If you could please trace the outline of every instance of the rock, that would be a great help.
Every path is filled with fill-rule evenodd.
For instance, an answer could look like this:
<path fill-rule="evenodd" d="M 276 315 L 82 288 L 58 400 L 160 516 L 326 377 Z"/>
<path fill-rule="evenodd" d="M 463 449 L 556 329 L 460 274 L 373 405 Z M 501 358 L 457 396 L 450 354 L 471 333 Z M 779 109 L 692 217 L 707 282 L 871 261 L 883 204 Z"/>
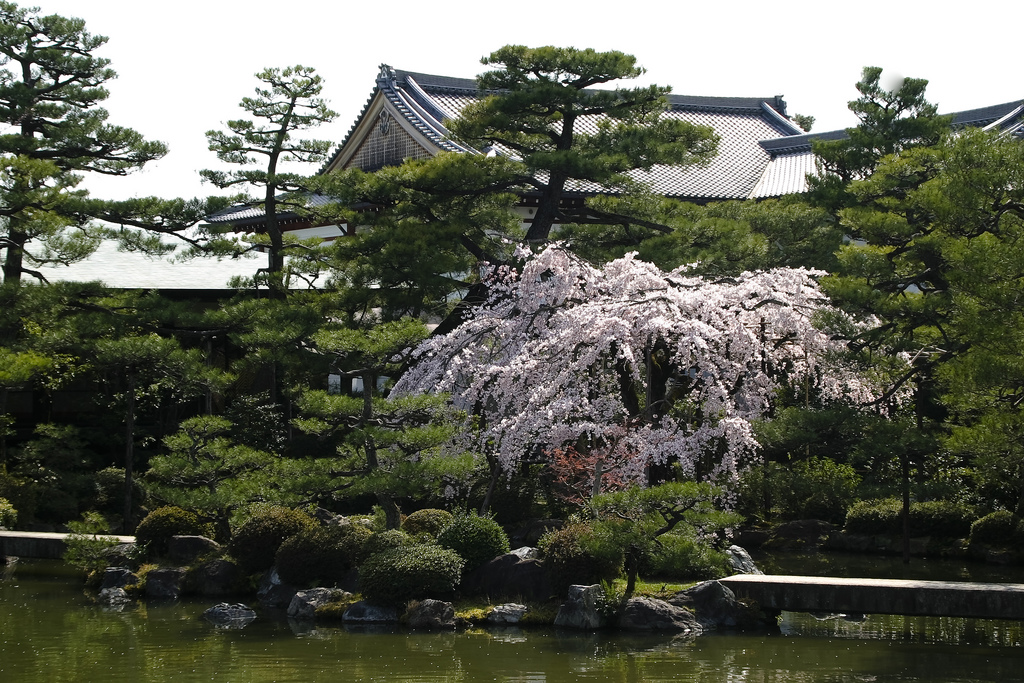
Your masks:
<path fill-rule="evenodd" d="M 131 599 L 122 587 L 107 587 L 101 589 L 98 596 L 98 602 L 102 605 L 114 608 L 123 608 L 123 606 L 131 602 Z"/>
<path fill-rule="evenodd" d="M 763 571 L 759 570 L 747 551 L 743 548 L 737 545 L 732 545 L 726 551 L 733 571 L 739 574 L 751 574 L 762 575 Z"/>
<path fill-rule="evenodd" d="M 477 594 L 492 597 L 514 597 L 532 601 L 544 601 L 551 596 L 553 587 L 540 559 L 525 559 L 516 551 L 495 558 L 465 576 L 459 586 L 465 594 Z M 529 548 L 523 554 L 529 556 L 534 549 Z"/>
<path fill-rule="evenodd" d="M 537 548 L 528 546 L 524 546 L 513 550 L 509 553 L 515 555 L 523 560 L 541 560 L 543 553 Z"/>
<path fill-rule="evenodd" d="M 397 611 L 392 607 L 385 607 L 369 604 L 364 601 L 359 601 L 351 606 L 344 614 L 343 619 L 345 623 L 366 624 L 373 624 L 394 623 L 398 621 Z"/>
<path fill-rule="evenodd" d="M 298 589 L 281 581 L 276 568 L 271 568 L 265 572 L 261 579 L 257 594 L 258 600 L 261 606 L 269 608 L 285 608 L 289 606 Z"/>
<path fill-rule="evenodd" d="M 341 515 L 331 512 L 323 508 L 318 507 L 313 511 L 312 516 L 322 524 L 326 525 L 331 524 L 337 524 L 339 519 L 344 519 Z"/>
<path fill-rule="evenodd" d="M 410 629 L 440 630 L 447 630 L 454 629 L 456 624 L 454 607 L 451 603 L 432 599 L 427 599 L 411 603 L 406 614 L 407 623 Z"/>
<path fill-rule="evenodd" d="M 168 558 L 176 564 L 183 566 L 192 564 L 199 558 L 220 551 L 222 546 L 211 539 L 201 536 L 172 536 L 167 543 L 167 550 Z"/>
<path fill-rule="evenodd" d="M 111 566 L 138 566 L 140 557 L 139 546 L 134 543 L 121 543 L 104 550 L 104 555 Z"/>
<path fill-rule="evenodd" d="M 536 546 L 543 535 L 549 531 L 559 529 L 564 525 L 564 521 L 559 519 L 541 519 L 539 520 L 532 520 L 520 527 L 514 530 L 510 535 L 510 542 L 514 547 L 529 546 Z"/>
<path fill-rule="evenodd" d="M 107 567 L 104 571 L 100 586 L 100 590 L 112 588 L 123 588 L 128 585 L 137 584 L 139 580 L 137 575 L 125 567 Z"/>
<path fill-rule="evenodd" d="M 287 616 L 299 619 L 314 619 L 316 608 L 333 601 L 343 600 L 346 596 L 351 597 L 350 593 L 337 589 L 320 587 L 296 592 L 287 609 Z"/>
<path fill-rule="evenodd" d="M 638 631 L 670 631 L 690 634 L 695 637 L 701 634 L 703 630 L 692 612 L 682 607 L 676 606 L 664 601 L 650 598 L 634 597 L 627 601 L 620 616 L 619 625 L 623 630 Z"/>
<path fill-rule="evenodd" d="M 600 628 L 607 622 L 599 610 L 605 596 L 603 589 L 599 584 L 589 586 L 574 585 L 569 587 L 567 601 L 561 604 L 558 611 L 554 622 L 555 626 L 588 630 Z"/>
<path fill-rule="evenodd" d="M 194 585 L 194 591 L 200 595 L 209 596 L 216 596 L 229 595 L 238 592 L 237 586 L 241 578 L 241 571 L 234 562 L 224 559 L 214 559 L 204 564 L 193 573 L 190 580 Z"/>
<path fill-rule="evenodd" d="M 518 624 L 529 608 L 525 605 L 514 603 L 507 603 L 493 608 L 486 618 L 487 622 L 493 624 Z"/>
<path fill-rule="evenodd" d="M 256 612 L 243 603 L 231 604 L 224 602 L 207 609 L 202 616 L 219 628 L 228 629 L 242 629 L 256 619 Z"/>
<path fill-rule="evenodd" d="M 176 599 L 180 596 L 185 579 L 186 573 L 182 568 L 160 567 L 151 571 L 146 576 L 146 595 L 151 598 L 166 599 Z"/>
<path fill-rule="evenodd" d="M 731 590 L 717 581 L 705 581 L 679 593 L 669 599 L 669 603 L 676 606 L 690 608 L 695 612 L 697 620 L 704 630 L 710 630 L 722 627 L 729 628 L 752 628 L 762 625 L 763 621 L 759 612 L 738 601 Z"/>

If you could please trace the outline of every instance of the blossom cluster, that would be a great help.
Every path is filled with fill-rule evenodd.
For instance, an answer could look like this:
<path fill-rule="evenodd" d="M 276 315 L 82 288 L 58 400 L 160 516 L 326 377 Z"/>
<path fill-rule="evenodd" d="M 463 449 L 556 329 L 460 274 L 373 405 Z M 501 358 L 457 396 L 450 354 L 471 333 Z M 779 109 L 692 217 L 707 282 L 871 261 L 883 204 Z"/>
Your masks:
<path fill-rule="evenodd" d="M 804 269 L 779 269 L 715 281 L 689 275 L 685 267 L 667 273 L 630 255 L 596 269 L 557 244 L 527 259 L 520 273 L 506 266 L 489 272 L 490 295 L 470 319 L 449 334 L 428 339 L 415 351 L 415 363 L 396 385 L 395 394 L 445 392 L 471 417 L 474 447 L 490 452 L 506 471 L 512 472 L 524 459 L 565 447 L 619 450 L 632 455 L 634 472 L 658 464 L 677 464 L 692 475 L 702 478 L 734 473 L 756 448 L 750 423 L 765 413 L 776 390 L 785 383 L 810 382 L 832 399 L 855 393 L 859 399 L 871 393 L 865 384 L 826 359 L 840 345 L 812 324 L 812 317 L 829 306 L 814 280 L 815 272 Z"/>

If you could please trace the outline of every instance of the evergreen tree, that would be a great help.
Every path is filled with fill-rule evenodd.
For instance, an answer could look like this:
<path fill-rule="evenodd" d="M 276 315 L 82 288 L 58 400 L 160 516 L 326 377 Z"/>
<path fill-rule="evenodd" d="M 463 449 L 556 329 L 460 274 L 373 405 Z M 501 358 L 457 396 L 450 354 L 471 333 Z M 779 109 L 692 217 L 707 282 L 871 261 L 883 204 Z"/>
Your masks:
<path fill-rule="evenodd" d="M 38 275 L 32 265 L 70 262 L 87 256 L 96 246 L 97 236 L 89 230 L 89 212 L 82 202 L 87 194 L 75 189 L 85 172 L 122 176 L 167 153 L 163 143 L 147 141 L 136 131 L 107 123 L 107 112 L 97 105 L 109 95 L 104 85 L 116 76 L 106 60 L 93 54 L 108 39 L 87 32 L 83 20 L 52 15 L 40 16 L 36 8 L 20 8 L 12 2 L 0 2 L 0 121 L 7 129 L 0 137 L 0 188 L 3 224 L 0 241 L 5 253 L 3 266 L 4 282 L 19 282 L 24 274 Z"/>
<path fill-rule="evenodd" d="M 525 239 L 531 242 L 547 240 L 554 224 L 586 221 L 587 213 L 568 212 L 561 202 L 567 192 L 595 186 L 618 191 L 636 188 L 628 172 L 661 164 L 681 165 L 709 159 L 716 150 L 717 139 L 710 129 L 663 116 L 670 88 L 653 85 L 649 87 L 601 89 L 594 87 L 623 79 L 633 79 L 645 73 L 633 57 L 616 51 L 602 52 L 585 49 L 507 45 L 481 60 L 483 64 L 501 67 L 478 76 L 478 83 L 484 98 L 468 106 L 452 124 L 452 133 L 480 147 L 496 148 L 522 163 L 517 180 L 529 191 L 539 195 L 539 204 Z M 629 224 L 626 216 L 601 216 L 597 222 Z"/>
<path fill-rule="evenodd" d="M 284 277 L 285 258 L 288 253 L 303 250 L 287 240 L 279 220 L 281 211 L 305 209 L 308 197 L 306 176 L 280 170 L 279 164 L 290 161 L 313 163 L 325 160 L 331 145 L 330 140 L 292 139 L 295 133 L 332 121 L 336 116 L 321 96 L 322 80 L 313 69 L 298 65 L 284 69 L 268 68 L 255 75 L 262 85 L 256 88 L 256 97 L 243 97 L 240 105 L 252 118 L 227 121 L 228 132 L 211 130 L 207 134 L 210 150 L 215 152 L 220 160 L 245 167 L 265 162 L 263 169 L 247 168 L 229 172 L 210 170 L 201 171 L 202 177 L 220 188 L 251 186 L 262 191 L 261 204 L 266 218 L 258 230 L 257 243 L 269 252 L 269 265 L 266 280 L 272 292 L 282 297 L 287 287 Z"/>

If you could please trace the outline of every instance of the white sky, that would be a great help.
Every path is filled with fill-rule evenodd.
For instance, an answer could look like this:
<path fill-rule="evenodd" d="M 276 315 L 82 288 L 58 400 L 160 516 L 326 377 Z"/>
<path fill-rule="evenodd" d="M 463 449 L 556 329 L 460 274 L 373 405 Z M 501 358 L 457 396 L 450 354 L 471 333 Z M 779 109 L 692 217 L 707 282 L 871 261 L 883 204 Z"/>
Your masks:
<path fill-rule="evenodd" d="M 479 58 L 508 43 L 619 50 L 635 55 L 648 72 L 639 82 L 669 85 L 679 95 L 786 97 L 789 112 L 816 116 L 815 132 L 856 125 L 845 104 L 856 97 L 854 86 L 864 65 L 879 65 L 889 73 L 929 79 L 928 97 L 945 113 L 1024 99 L 1024 84 L 1020 80 L 1020 6 L 1015 0 L 997 0 L 972 7 L 919 0 L 867 0 L 827 3 L 779 3 L 754 0 L 703 2 L 577 0 L 494 2 L 361 1 L 172 0 L 164 2 L 113 0 L 31 0 L 22 5 L 38 4 L 43 12 L 84 18 L 89 31 L 111 39 L 100 52 L 118 73 L 106 103 L 111 123 L 131 127 L 170 146 L 170 155 L 129 177 L 86 181 L 94 196 L 112 199 L 148 195 L 192 197 L 218 193 L 216 188 L 201 183 L 196 171 L 217 165 L 203 133 L 243 114 L 237 103 L 254 90 L 259 69 L 300 64 L 313 67 L 326 79 L 324 93 L 339 119 L 307 136 L 341 142 L 371 93 L 380 63 L 406 70 L 471 78 L 482 70 Z"/>

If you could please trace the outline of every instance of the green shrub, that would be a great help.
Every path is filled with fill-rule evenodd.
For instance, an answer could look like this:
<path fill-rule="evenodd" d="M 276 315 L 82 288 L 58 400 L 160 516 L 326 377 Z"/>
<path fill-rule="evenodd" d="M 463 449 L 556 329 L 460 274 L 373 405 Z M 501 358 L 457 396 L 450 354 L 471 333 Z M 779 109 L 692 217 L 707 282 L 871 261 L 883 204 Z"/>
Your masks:
<path fill-rule="evenodd" d="M 69 521 L 70 534 L 65 538 L 66 549 L 62 557 L 66 562 L 84 571 L 90 583 L 95 582 L 108 564 L 109 551 L 120 544 L 117 538 L 107 535 L 110 531 L 108 521 L 99 512 L 86 512 L 81 521 Z"/>
<path fill-rule="evenodd" d="M 672 534 L 658 537 L 659 546 L 651 559 L 650 573 L 655 577 L 677 581 L 696 581 L 722 578 L 730 573 L 729 559 L 727 555 L 686 536 Z"/>
<path fill-rule="evenodd" d="M 17 512 L 13 505 L 9 501 L 4 498 L 0 498 L 0 527 L 11 529 L 16 524 L 17 518 Z"/>
<path fill-rule="evenodd" d="M 901 533 L 901 502 L 893 497 L 887 499 L 859 501 L 852 506 L 847 515 L 844 527 L 846 532 L 855 534 L 890 535 Z"/>
<path fill-rule="evenodd" d="M 283 541 L 277 551 L 275 565 L 282 580 L 295 586 L 322 585 L 334 585 L 361 560 L 362 550 L 366 536 L 360 536 L 357 527 L 349 526 L 318 526 L 303 530 Z M 358 526 L 369 535 L 369 530 Z"/>
<path fill-rule="evenodd" d="M 971 525 L 970 534 L 970 542 L 1000 547 L 1009 547 L 1019 545 L 1024 538 L 1024 520 L 1009 511 L 1002 510 L 991 513 L 977 520 Z"/>
<path fill-rule="evenodd" d="M 257 507 L 250 516 L 234 533 L 227 549 L 243 571 L 248 574 L 262 572 L 273 566 L 276 554 L 283 542 L 290 537 L 316 526 L 316 522 L 307 513 L 283 507 L 267 505 Z"/>
<path fill-rule="evenodd" d="M 400 606 L 413 599 L 451 597 L 460 579 L 465 561 L 456 552 L 436 545 L 418 544 L 389 549 L 372 556 L 360 567 L 360 589 L 365 599 L 373 603 Z"/>
<path fill-rule="evenodd" d="M 453 515 L 447 511 L 439 509 L 424 509 L 412 513 L 406 517 L 402 524 L 402 530 L 412 536 L 427 535 L 435 539 L 440 532 L 454 520 Z"/>
<path fill-rule="evenodd" d="M 556 594 L 563 595 L 570 585 L 579 584 L 588 585 L 613 580 L 621 574 L 623 559 L 621 549 L 600 542 L 590 524 L 578 522 L 568 524 L 557 530 L 550 531 L 541 538 L 539 546 L 544 554 L 544 565 Z"/>
<path fill-rule="evenodd" d="M 454 518 L 451 524 L 445 527 L 437 537 L 437 541 L 440 546 L 453 550 L 466 561 L 465 570 L 471 571 L 500 555 L 508 553 L 510 549 L 508 537 L 499 524 L 489 517 L 474 515 L 460 515 Z"/>
<path fill-rule="evenodd" d="M 911 502 L 909 513 L 910 536 L 933 536 L 941 538 L 964 538 L 969 534 L 974 514 L 972 509 L 964 505 L 947 501 Z M 902 535 L 902 504 L 896 497 L 880 500 L 860 501 L 851 507 L 846 519 L 845 529 L 848 533 L 878 535 Z"/>
<path fill-rule="evenodd" d="M 972 523 L 976 518 L 975 511 L 971 507 L 961 504 L 947 501 L 938 500 L 912 503 L 910 509 L 910 524 L 912 536 L 932 536 L 942 538 L 957 539 L 969 537 Z"/>
<path fill-rule="evenodd" d="M 167 550 L 167 543 L 172 536 L 179 535 L 195 535 L 212 537 L 214 533 L 212 525 L 203 522 L 193 513 L 177 506 L 163 506 L 152 511 L 138 525 L 135 535 L 137 543 L 148 545 L 150 554 L 163 555 Z"/>
<path fill-rule="evenodd" d="M 820 519 L 834 523 L 842 523 L 850 506 L 854 503 L 860 478 L 851 466 L 822 457 L 812 457 L 805 460 L 796 461 L 787 466 L 772 462 L 749 468 L 741 474 L 738 490 L 738 511 L 748 516 L 767 521 L 772 520 Z"/>
<path fill-rule="evenodd" d="M 363 551 L 363 555 L 367 558 L 385 551 L 415 544 L 415 540 L 408 534 L 403 531 L 396 529 L 384 530 L 371 534 L 364 542 Z"/>

